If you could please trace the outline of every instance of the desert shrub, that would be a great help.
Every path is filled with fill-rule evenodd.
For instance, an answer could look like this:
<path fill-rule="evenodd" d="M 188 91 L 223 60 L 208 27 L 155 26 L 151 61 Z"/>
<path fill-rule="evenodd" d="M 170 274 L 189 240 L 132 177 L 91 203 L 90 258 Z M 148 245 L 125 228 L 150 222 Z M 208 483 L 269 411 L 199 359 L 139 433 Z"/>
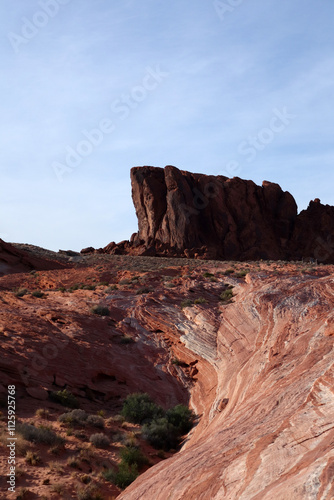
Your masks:
<path fill-rule="evenodd" d="M 199 298 L 198 298 L 194 300 L 194 304 L 203 304 L 207 302 L 207 300 L 205 298 L 201 297 Z"/>
<path fill-rule="evenodd" d="M 234 273 L 236 271 L 233 269 L 227 269 L 223 274 L 227 276 Z"/>
<path fill-rule="evenodd" d="M 99 428 L 104 428 L 104 418 L 98 415 L 89 415 L 86 422 L 88 423 L 86 424 Z"/>
<path fill-rule="evenodd" d="M 50 470 L 60 475 L 64 473 L 64 469 L 61 463 L 56 461 L 51 461 L 53 462 L 49 462 L 49 466 Z"/>
<path fill-rule="evenodd" d="M 107 292 L 110 292 L 118 289 L 117 285 L 115 284 L 110 285 L 105 291 Z"/>
<path fill-rule="evenodd" d="M 194 413 L 187 406 L 180 404 L 170 409 L 166 413 L 166 417 L 169 423 L 170 423 L 177 428 L 181 435 L 185 434 L 185 433 L 189 432 L 193 425 L 194 419 Z"/>
<path fill-rule="evenodd" d="M 42 426 L 36 427 L 32 425 L 24 423 L 18 423 L 16 427 L 16 433 L 20 434 L 22 437 L 28 441 L 36 443 L 52 445 L 61 444 L 61 445 L 65 443 L 65 441 L 62 437 L 57 435 L 50 427 Z"/>
<path fill-rule="evenodd" d="M 92 434 L 90 437 L 90 442 L 97 448 L 106 448 L 109 446 L 110 442 L 108 436 L 103 433 L 95 433 L 97 434 Z"/>
<path fill-rule="evenodd" d="M 162 417 L 151 421 L 150 423 L 144 425 L 142 429 L 142 437 L 150 443 L 154 448 L 158 449 L 162 449 L 167 451 L 178 446 L 179 442 L 180 434 L 178 430 L 174 425 L 170 423 L 166 417 Z"/>
<path fill-rule="evenodd" d="M 181 305 L 180 303 L 182 309 L 186 307 L 191 307 L 193 305 L 193 301 L 189 299 L 187 299 L 183 301 L 182 300 Z"/>
<path fill-rule="evenodd" d="M 27 294 L 29 293 L 27 289 L 26 288 L 22 288 L 20 289 L 19 289 L 13 294 L 17 297 L 22 297 Z"/>
<path fill-rule="evenodd" d="M 172 282 L 166 282 L 168 283 L 164 283 L 164 286 L 168 288 L 172 288 L 176 287 L 176 284 Z"/>
<path fill-rule="evenodd" d="M 52 491 L 60 495 L 64 495 L 66 490 L 65 489 L 65 484 L 61 483 L 56 483 L 51 486 L 51 491 Z"/>
<path fill-rule="evenodd" d="M 36 298 L 43 298 L 45 295 L 42 291 L 38 290 L 36 290 L 32 292 L 31 295 Z"/>
<path fill-rule="evenodd" d="M 66 389 L 63 389 L 65 390 L 55 392 L 51 392 L 49 398 L 53 401 L 67 407 L 74 408 L 78 408 L 78 402 L 76 398 L 71 392 Z"/>
<path fill-rule="evenodd" d="M 102 281 L 98 283 L 98 286 L 108 286 L 109 284 L 110 283 L 106 281 Z"/>
<path fill-rule="evenodd" d="M 103 473 L 104 478 L 108 481 L 113 483 L 120 488 L 124 489 L 132 483 L 139 475 L 137 466 L 134 464 L 130 466 L 123 462 L 119 464 L 118 470 L 116 471 L 109 469 Z"/>
<path fill-rule="evenodd" d="M 31 451 L 28 451 L 26 454 L 25 458 L 26 462 L 33 466 L 39 465 L 38 464 L 42 461 L 41 460 L 40 456 L 36 453 Z"/>
<path fill-rule="evenodd" d="M 121 413 L 125 419 L 129 421 L 129 422 L 141 424 L 146 420 L 151 420 L 158 417 L 163 415 L 163 409 L 154 403 L 150 397 L 147 393 L 133 393 L 127 397 L 123 405 Z"/>
<path fill-rule="evenodd" d="M 119 281 L 119 284 L 122 285 L 128 285 L 132 283 L 133 282 L 129 279 L 123 279 Z"/>
<path fill-rule="evenodd" d="M 73 468 L 79 468 L 79 462 L 77 458 L 73 457 L 69 457 L 67 461 L 67 465 Z"/>
<path fill-rule="evenodd" d="M 86 421 L 87 421 L 88 417 L 87 413 L 84 410 L 80 409 L 75 409 L 71 411 L 66 413 L 61 414 L 58 418 L 58 422 L 65 423 L 71 425 L 85 425 Z"/>
<path fill-rule="evenodd" d="M 147 464 L 148 460 L 146 456 L 142 453 L 140 449 L 134 446 L 127 446 L 120 451 L 120 456 L 123 462 L 129 465 L 130 465 L 136 464 L 139 468 L 143 465 Z"/>
<path fill-rule="evenodd" d="M 91 312 L 94 314 L 102 316 L 108 316 L 110 313 L 109 309 L 106 307 L 100 305 L 96 305 L 91 308 Z"/>
<path fill-rule="evenodd" d="M 230 302 L 233 297 L 233 293 L 232 289 L 226 289 L 228 290 L 224 290 L 220 295 L 220 300 L 224 302 Z"/>
<path fill-rule="evenodd" d="M 43 419 L 48 419 L 50 414 L 48 409 L 42 408 L 38 408 L 35 413 L 36 417 L 39 417 Z"/>
<path fill-rule="evenodd" d="M 118 414 L 111 417 L 108 420 L 107 418 L 107 423 L 118 423 L 122 424 L 125 420 L 125 417 L 123 415 L 119 414 Z"/>
<path fill-rule="evenodd" d="M 242 270 L 238 272 L 235 275 L 235 277 L 240 278 L 245 277 L 247 275 L 248 271 L 244 270 Z"/>
<path fill-rule="evenodd" d="M 79 289 L 81 285 L 78 283 L 74 284 L 69 288 L 70 293 L 71 292 L 72 292 Z"/>
<path fill-rule="evenodd" d="M 96 285 L 90 284 L 86 284 L 88 285 L 82 285 L 81 289 L 86 290 L 95 291 L 96 289 Z"/>
<path fill-rule="evenodd" d="M 86 441 L 88 438 L 84 431 L 80 430 L 78 431 L 74 431 L 73 434 L 75 438 L 76 436 L 76 438 L 81 440 Z"/>
<path fill-rule="evenodd" d="M 203 277 L 210 278 L 210 277 L 214 277 L 214 274 L 213 274 L 209 272 L 205 272 L 203 275 Z"/>
<path fill-rule="evenodd" d="M 128 344 L 134 343 L 135 341 L 132 337 L 128 336 L 123 336 L 122 338 L 121 336 L 120 343 L 125 345 Z"/>
<path fill-rule="evenodd" d="M 150 292 L 151 290 L 147 287 L 142 287 L 140 288 L 136 291 L 136 293 L 137 295 L 142 294 L 146 294 Z"/>
<path fill-rule="evenodd" d="M 89 484 L 88 486 L 82 487 L 78 486 L 76 490 L 76 494 L 77 494 L 76 498 L 79 500 L 104 500 L 104 498 L 98 490 L 96 485 L 93 485 Z"/>

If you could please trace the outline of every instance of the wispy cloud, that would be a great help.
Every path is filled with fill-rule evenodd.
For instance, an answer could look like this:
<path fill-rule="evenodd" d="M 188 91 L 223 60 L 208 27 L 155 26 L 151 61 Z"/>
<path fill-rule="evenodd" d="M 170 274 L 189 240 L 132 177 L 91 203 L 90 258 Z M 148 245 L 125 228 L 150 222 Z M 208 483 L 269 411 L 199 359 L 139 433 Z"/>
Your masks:
<path fill-rule="evenodd" d="M 54 248 L 61 246 L 79 249 L 81 245 L 101 246 L 109 241 L 127 238 L 137 227 L 132 205 L 129 172 L 133 165 L 148 164 L 160 166 L 172 164 L 184 169 L 207 173 L 219 173 L 229 162 L 238 161 L 240 165 L 237 175 L 260 182 L 265 178 L 279 183 L 294 194 L 300 208 L 305 208 L 310 198 L 317 196 L 327 203 L 334 203 L 330 187 L 333 182 L 332 114 L 334 70 L 332 18 L 334 7 L 332 0 L 324 0 L 320 5 L 302 0 L 288 3 L 271 0 L 262 3 L 242 1 L 221 20 L 211 2 L 181 0 L 173 5 L 152 0 L 116 2 L 64 2 L 57 14 L 48 21 L 28 43 L 21 44 L 16 53 L 8 37 L 8 32 L 21 33 L 23 17 L 33 22 L 35 13 L 41 9 L 41 3 L 16 0 L 2 9 L 0 22 L 2 70 L 0 85 L 2 108 L 0 131 L 2 139 L 1 162 L 3 177 L 2 217 L 1 234 L 10 240 L 22 240 Z M 111 105 L 142 83 L 146 68 L 156 65 L 168 72 L 168 78 L 123 120 L 116 113 L 117 126 L 60 187 L 51 165 L 63 158 L 66 147 L 82 141 L 82 131 L 94 129 L 103 117 L 114 116 Z M 296 118 L 249 162 L 238 151 L 239 145 L 269 125 L 274 109 L 287 108 Z"/>

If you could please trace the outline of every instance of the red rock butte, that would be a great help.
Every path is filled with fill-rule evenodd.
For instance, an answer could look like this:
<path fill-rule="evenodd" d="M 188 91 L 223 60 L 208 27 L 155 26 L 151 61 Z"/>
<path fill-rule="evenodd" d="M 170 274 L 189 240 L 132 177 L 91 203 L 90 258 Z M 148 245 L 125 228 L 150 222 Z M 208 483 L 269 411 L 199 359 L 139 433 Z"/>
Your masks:
<path fill-rule="evenodd" d="M 101 251 L 119 254 L 126 253 L 134 255 L 183 256 L 191 258 L 244 260 L 267 259 L 277 260 L 281 259 L 294 260 L 309 258 L 326 263 L 334 263 L 334 207 L 321 204 L 319 199 L 310 202 L 309 207 L 298 215 L 296 202 L 291 194 L 282 190 L 278 184 L 264 181 L 260 187 L 250 180 L 192 173 L 180 170 L 173 166 L 162 168 L 146 166 L 131 168 L 132 197 L 138 220 L 139 231 L 131 236 L 130 241 L 124 241 L 117 244 L 112 242 Z"/>

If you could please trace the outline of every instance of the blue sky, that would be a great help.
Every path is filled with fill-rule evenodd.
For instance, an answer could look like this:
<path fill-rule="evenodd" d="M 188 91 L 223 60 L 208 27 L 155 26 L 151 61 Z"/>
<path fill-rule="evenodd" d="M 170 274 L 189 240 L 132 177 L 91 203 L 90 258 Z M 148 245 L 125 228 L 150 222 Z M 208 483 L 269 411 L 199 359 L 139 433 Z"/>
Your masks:
<path fill-rule="evenodd" d="M 0 3 L 1 109 L 1 156 L 0 237 L 6 241 L 30 243 L 53 249 L 80 249 L 87 246 L 101 247 L 112 241 L 127 239 L 138 229 L 131 197 L 130 167 L 144 165 L 163 166 L 171 164 L 183 170 L 250 179 L 259 184 L 264 180 L 276 182 L 295 196 L 299 210 L 306 208 L 310 200 L 319 197 L 323 203 L 333 205 L 334 116 L 333 111 L 334 72 L 334 4 L 332 0 L 259 1 L 253 0 L 181 0 L 170 2 L 159 0 L 38 0 L 6 0 Z"/>

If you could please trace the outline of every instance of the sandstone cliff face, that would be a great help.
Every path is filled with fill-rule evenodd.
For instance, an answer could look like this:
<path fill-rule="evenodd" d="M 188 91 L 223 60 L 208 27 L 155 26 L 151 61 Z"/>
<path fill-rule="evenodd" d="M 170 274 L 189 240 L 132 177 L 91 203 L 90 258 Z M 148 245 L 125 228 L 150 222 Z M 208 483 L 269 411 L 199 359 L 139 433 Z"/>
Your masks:
<path fill-rule="evenodd" d="M 200 424 L 191 433 L 188 441 L 180 453 L 150 470 L 138 479 L 120 496 L 120 500 L 138 500 L 144 498 L 183 500 L 268 500 L 274 498 L 280 500 L 331 500 L 334 496 L 334 429 L 332 417 L 334 413 L 334 372 L 333 327 L 334 283 L 332 278 L 286 276 L 280 279 L 261 273 L 248 276 L 247 283 L 238 285 L 235 302 L 219 308 L 219 326 L 193 308 L 185 311 L 186 319 L 175 324 L 183 334 L 180 338 L 189 351 L 200 356 L 194 338 L 200 329 L 207 340 L 200 342 L 204 351 L 207 343 L 211 344 L 209 331 L 211 326 L 216 332 L 216 344 L 215 355 L 210 350 L 210 370 L 202 372 L 200 363 L 197 378 L 202 390 L 194 386 L 191 404 L 203 412 Z M 193 326 L 191 330 L 184 325 L 190 321 Z"/>
<path fill-rule="evenodd" d="M 231 179 L 221 176 L 210 176 L 181 171 L 171 165 L 164 169 L 149 167 L 136 167 L 131 170 L 132 194 L 138 220 L 139 232 L 133 240 L 135 244 L 143 243 L 147 248 L 153 245 L 158 249 L 171 249 L 176 253 L 183 253 L 189 256 L 206 251 L 209 257 L 227 259 L 242 259 L 269 258 L 278 259 L 284 256 L 297 214 L 297 206 L 292 196 L 288 192 L 283 192 L 277 184 L 266 182 L 260 187 L 252 182 L 236 178 Z"/>
<path fill-rule="evenodd" d="M 181 256 L 190 258 L 248 260 L 268 259 L 275 260 L 283 259 L 292 260 L 313 259 L 323 263 L 334 263 L 334 207 L 322 205 L 318 199 L 310 203 L 309 207 L 298 215 L 295 200 L 288 192 L 283 192 L 279 185 L 265 181 L 259 186 L 253 182 L 236 178 L 231 179 L 221 176 L 212 176 L 181 171 L 171 165 L 164 169 L 153 167 L 134 167 L 131 171 L 132 195 L 138 219 L 139 231 L 131 236 L 130 241 L 112 242 L 106 248 L 95 251 L 116 254 L 171 256 Z"/>

